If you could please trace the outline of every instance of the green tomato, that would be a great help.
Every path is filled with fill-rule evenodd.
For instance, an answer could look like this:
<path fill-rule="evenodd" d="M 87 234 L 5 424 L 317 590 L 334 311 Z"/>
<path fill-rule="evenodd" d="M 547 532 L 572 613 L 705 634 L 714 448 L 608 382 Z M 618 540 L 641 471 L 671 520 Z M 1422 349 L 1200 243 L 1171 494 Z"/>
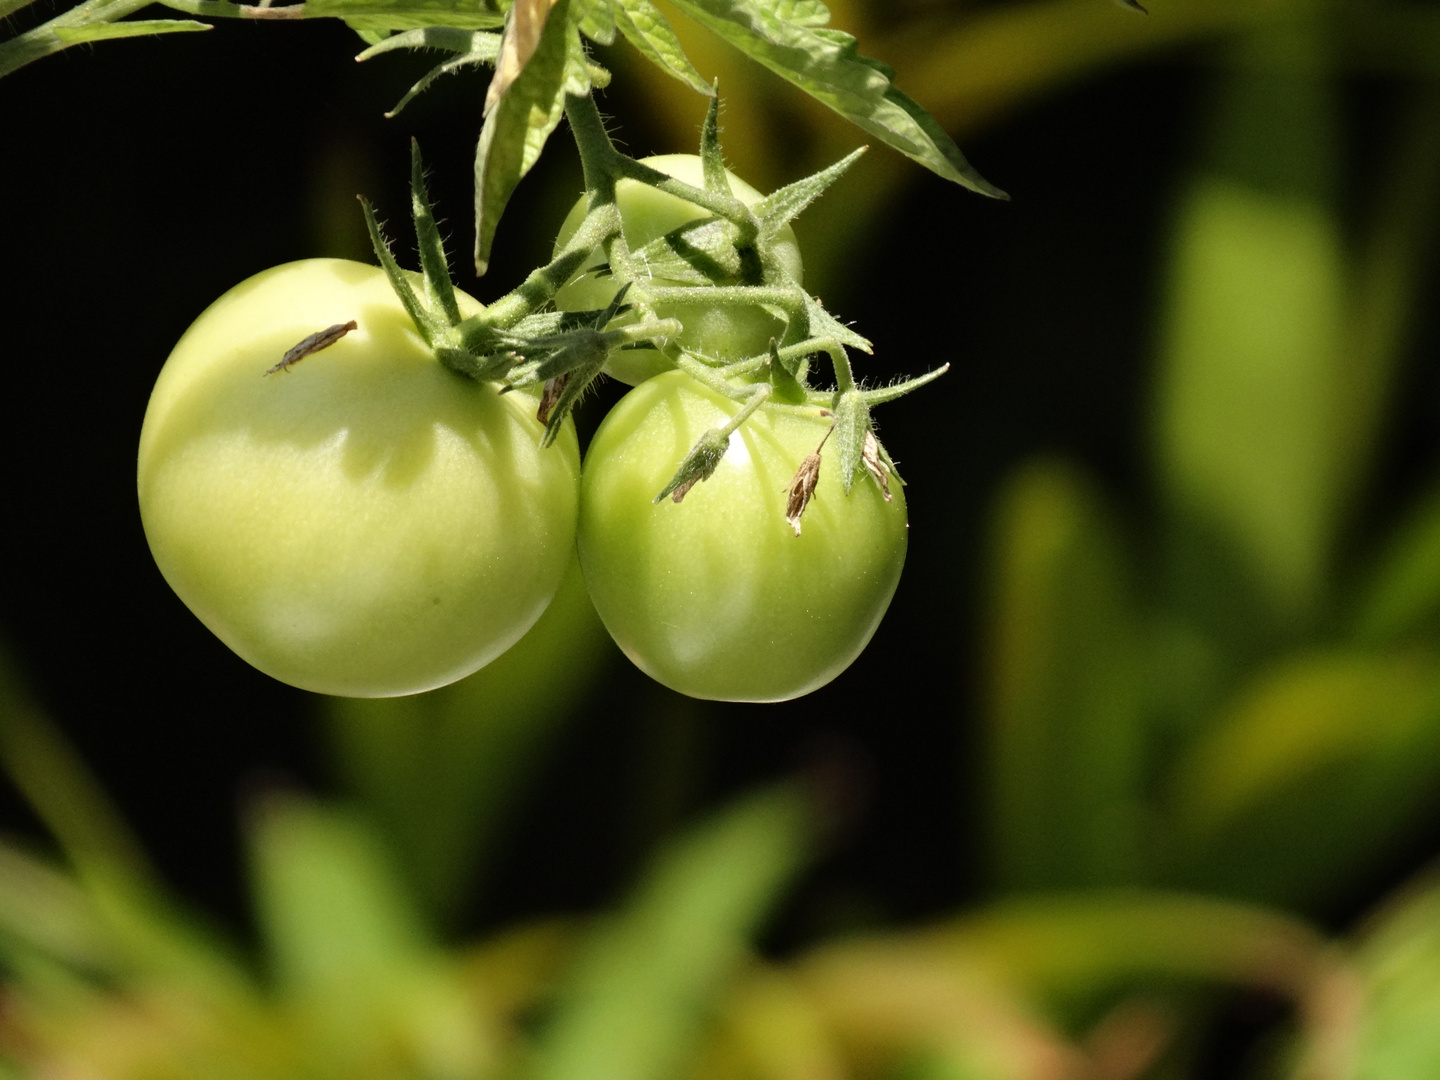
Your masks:
<path fill-rule="evenodd" d="M 657 681 L 694 698 L 758 702 L 787 700 L 815 690 L 836 677 L 858 656 L 875 632 L 898 583 L 906 551 L 907 523 L 904 497 L 897 484 L 888 504 L 874 484 L 863 478 L 845 495 L 832 450 L 824 455 L 816 492 L 796 537 L 785 518 L 788 485 L 800 462 L 822 442 L 828 421 L 764 406 L 731 437 L 728 450 L 712 477 L 690 490 L 681 504 L 652 502 L 700 434 L 732 418 L 739 406 L 679 372 L 668 372 L 635 387 L 605 418 L 588 451 L 583 475 L 578 541 L 587 588 L 606 627 L 629 658 Z"/>
<path fill-rule="evenodd" d="M 199 619 L 246 661 L 283 682 L 326 694 L 375 698 L 420 692 L 460 679 L 502 653 L 538 620 L 563 578 L 571 555 L 577 510 L 578 446 L 569 426 L 551 449 L 541 450 L 535 398 L 467 380 L 438 364 L 378 268 L 354 262 L 318 259 L 281 265 L 237 285 L 202 314 L 177 344 L 159 376 L 145 416 L 138 457 L 139 503 L 146 536 L 162 575 Z M 317 330 L 354 319 L 358 328 L 288 370 L 264 376 L 290 347 Z M 465 315 L 480 310 L 473 298 L 460 296 Z"/>
<path fill-rule="evenodd" d="M 658 305 L 657 316 L 681 320 L 684 330 L 677 340 L 687 350 L 733 361 L 765 352 L 772 337 L 779 339 L 787 326 L 781 314 L 759 305 L 745 306 L 693 303 Z M 708 210 L 649 186 L 629 179 L 619 181 L 616 191 L 626 242 L 632 252 L 685 224 L 711 216 Z M 603 310 L 618 289 L 613 277 L 597 277 L 589 271 L 605 261 L 604 253 L 597 252 L 580 272 L 558 292 L 554 302 L 561 311 Z M 611 355 L 605 371 L 631 386 L 673 366 L 658 351 L 649 348 L 624 350 Z M 642 163 L 696 187 L 703 187 L 703 167 L 699 156 L 680 154 L 645 158 Z M 804 271 L 793 231 L 786 225 L 774 247 L 778 261 L 798 284 Z M 587 200 L 582 196 L 563 222 L 554 248 L 557 256 L 579 227 L 587 211 Z M 732 194 L 751 207 L 765 196 L 727 171 Z M 680 284 L 660 278 L 653 279 L 656 285 Z"/>

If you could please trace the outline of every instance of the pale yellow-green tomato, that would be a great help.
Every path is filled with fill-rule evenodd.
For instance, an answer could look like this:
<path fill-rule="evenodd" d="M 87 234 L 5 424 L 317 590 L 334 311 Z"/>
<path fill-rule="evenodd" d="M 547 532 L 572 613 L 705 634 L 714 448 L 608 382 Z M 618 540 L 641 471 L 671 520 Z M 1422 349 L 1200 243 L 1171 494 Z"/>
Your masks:
<path fill-rule="evenodd" d="M 724 425 L 741 407 L 676 370 L 651 378 L 629 392 L 602 422 L 586 453 L 577 546 L 588 590 L 604 625 L 625 654 L 654 680 L 695 698 L 751 702 L 784 701 L 816 690 L 843 672 L 869 643 L 889 604 L 901 575 L 907 544 L 907 512 L 902 486 L 892 482 L 890 502 L 866 475 L 845 493 L 833 450 L 822 457 L 819 481 L 797 537 L 786 519 L 787 489 L 798 466 L 824 439 L 830 421 L 763 406 L 730 437 L 727 451 L 710 479 L 695 485 L 679 504 L 653 501 L 702 432 Z"/>
<path fill-rule="evenodd" d="M 159 376 L 145 416 L 138 456 L 139 503 L 145 532 L 160 572 L 190 610 L 240 657 L 280 681 L 312 691 L 343 696 L 378 697 L 416 693 L 453 682 L 496 658 L 529 629 L 553 598 L 572 555 L 577 511 L 578 446 L 569 424 L 549 449 L 541 449 L 535 397 L 468 380 L 443 367 L 424 344 L 379 267 L 319 258 L 282 265 L 247 279 L 212 304 L 180 339 Z M 353 320 L 357 329 L 284 371 L 266 374 L 292 346 L 314 332 Z M 480 305 L 461 293 L 462 313 L 474 314 Z"/>
<path fill-rule="evenodd" d="M 684 348 L 730 362 L 766 352 L 771 337 L 780 338 L 786 327 L 781 313 L 760 305 L 739 306 L 714 303 L 669 303 L 657 305 L 657 317 L 679 319 L 685 329 L 677 340 Z M 626 179 L 617 184 L 616 193 L 625 241 L 632 252 L 688 223 L 710 216 L 706 209 L 639 182 Z M 604 262 L 603 252 L 597 252 L 555 298 L 556 306 L 563 311 L 603 310 L 618 290 L 614 277 L 594 275 L 593 268 Z M 672 366 L 659 351 L 646 348 L 616 351 L 607 362 L 606 372 L 632 386 Z M 702 159 L 695 155 L 677 154 L 651 157 L 641 160 L 648 166 L 700 189 L 704 186 Z M 792 230 L 786 225 L 775 245 L 776 258 L 798 285 L 803 271 L 799 249 Z M 584 196 L 570 210 L 559 231 L 554 252 L 558 254 L 580 226 L 588 208 Z M 732 194 L 750 207 L 765 197 L 748 184 L 727 171 Z M 661 278 L 650 278 L 655 285 L 681 284 Z"/>

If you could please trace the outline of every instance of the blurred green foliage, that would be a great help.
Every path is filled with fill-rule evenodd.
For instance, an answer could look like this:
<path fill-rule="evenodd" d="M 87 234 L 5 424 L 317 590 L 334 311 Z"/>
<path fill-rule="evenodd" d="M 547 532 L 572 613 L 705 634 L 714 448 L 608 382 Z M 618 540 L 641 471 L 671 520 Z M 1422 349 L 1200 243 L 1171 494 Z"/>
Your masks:
<path fill-rule="evenodd" d="M 798 783 L 752 794 L 666 839 L 616 909 L 589 919 L 526 924 L 465 945 L 448 933 L 531 771 L 611 649 L 574 572 L 541 624 L 507 656 L 455 687 L 409 700 L 325 703 L 325 722 L 346 789 L 344 802 L 276 793 L 256 803 L 247 826 L 259 947 L 230 944 L 167 893 L 95 781 L 7 668 L 0 672 L 0 758 L 54 837 L 58 856 L 0 843 L 0 1076 L 138 1080 L 321 1077 L 532 1077 L 536 1080 L 916 1080 L 1195 1077 L 1210 1021 L 1233 989 L 1284 1001 L 1277 1035 L 1250 1064 L 1257 1076 L 1417 1080 L 1440 1075 L 1440 886 L 1427 874 L 1354 931 L 1331 935 L 1312 925 L 1440 812 L 1440 488 L 1423 498 L 1373 551 L 1353 547 L 1440 205 L 1440 9 L 1428 3 L 1201 0 L 1159 4 L 1148 19 L 1095 0 L 976 5 L 916 3 L 832 2 L 835 18 L 903 72 L 912 91 L 958 134 L 1038 91 L 1153 50 L 1208 39 L 1216 76 L 1207 125 L 1176 207 L 1157 329 L 1152 444 L 1153 506 L 1122 517 L 1101 485 L 1068 461 L 1034 461 L 1012 477 L 995 505 L 987 609 L 984 791 L 990 898 L 929 927 L 816 943 L 779 960 L 760 956 L 756 935 L 821 846 L 828 807 Z M 1341 74 L 1359 67 L 1404 79 L 1387 159 L 1374 170 L 1358 222 L 1342 216 Z M 796 108 L 818 134 L 807 152 L 830 157 L 831 121 L 726 73 L 725 56 L 697 39 L 686 50 L 728 85 L 727 143 L 738 170 L 765 187 L 782 130 L 767 111 Z M 886 165 L 873 185 L 845 187 L 819 205 L 838 222 L 870 215 L 903 176 Z M 863 231 L 820 224 L 806 271 L 836 275 Z M 688 101 L 663 87 L 652 106 L 689 139 Z"/>

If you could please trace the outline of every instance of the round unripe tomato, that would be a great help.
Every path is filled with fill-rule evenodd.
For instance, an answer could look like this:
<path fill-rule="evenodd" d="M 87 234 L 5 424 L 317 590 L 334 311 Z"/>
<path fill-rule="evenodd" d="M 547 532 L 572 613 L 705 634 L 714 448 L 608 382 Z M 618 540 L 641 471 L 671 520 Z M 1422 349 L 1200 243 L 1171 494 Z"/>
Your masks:
<path fill-rule="evenodd" d="M 657 306 L 657 317 L 679 319 L 685 329 L 677 341 L 688 350 L 733 361 L 765 352 L 772 337 L 779 339 L 786 327 L 783 316 L 757 304 L 744 306 L 698 303 L 671 303 Z M 711 216 L 708 210 L 647 185 L 626 179 L 617 182 L 616 193 L 626 243 L 632 252 L 690 222 Z M 618 290 L 613 276 L 597 277 L 588 271 L 604 262 L 604 253 L 597 251 L 578 274 L 559 291 L 554 302 L 561 311 L 604 309 Z M 629 349 L 613 353 L 605 368 L 609 374 L 632 386 L 672 366 L 657 350 L 647 349 Z M 702 161 L 697 155 L 677 154 L 643 158 L 645 165 L 699 188 L 704 186 Z M 799 250 L 792 230 L 786 225 L 775 245 L 775 256 L 795 282 L 800 283 L 803 270 Z M 582 196 L 566 217 L 558 234 L 555 249 L 557 256 L 579 227 L 587 211 L 587 200 Z M 750 207 L 765 196 L 727 171 L 732 194 Z M 655 285 L 674 285 L 680 283 L 652 277 Z"/>
<path fill-rule="evenodd" d="M 832 680 L 856 658 L 873 635 L 897 587 L 906 551 L 907 523 L 904 495 L 896 484 L 889 504 L 867 478 L 844 494 L 832 450 L 822 461 L 819 482 L 797 537 L 785 519 L 787 487 L 800 462 L 822 441 L 829 421 L 762 407 L 731 436 L 727 452 L 712 477 L 689 490 L 682 503 L 652 502 L 700 434 L 732 418 L 739 406 L 679 372 L 667 372 L 636 386 L 606 417 L 589 448 L 582 477 L 579 550 L 586 583 L 601 619 L 622 650 L 645 672 L 670 688 L 697 698 L 758 702 L 787 700 L 812 691 Z"/>
<path fill-rule="evenodd" d="M 519 639 L 540 616 L 562 580 L 572 550 L 577 509 L 578 446 L 569 426 L 549 449 L 541 450 L 535 398 L 467 380 L 443 367 L 426 346 L 379 268 L 348 261 L 318 259 L 282 265 L 250 278 L 218 299 L 184 334 L 159 375 L 145 416 L 138 457 L 139 502 L 145 533 L 161 573 L 192 612 L 243 659 L 276 678 L 304 689 L 343 696 L 378 697 L 413 693 L 444 685 L 481 667 Z M 358 328 L 284 372 L 264 375 L 296 343 L 318 330 L 354 319 Z M 473 298 L 460 297 L 464 314 L 480 310 Z"/>

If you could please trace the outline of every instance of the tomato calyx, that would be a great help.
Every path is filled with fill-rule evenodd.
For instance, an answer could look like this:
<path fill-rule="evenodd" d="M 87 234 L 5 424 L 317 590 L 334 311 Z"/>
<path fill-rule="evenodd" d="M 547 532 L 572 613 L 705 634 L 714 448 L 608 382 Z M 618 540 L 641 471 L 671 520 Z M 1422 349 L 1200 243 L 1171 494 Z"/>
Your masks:
<path fill-rule="evenodd" d="M 566 110 L 582 159 L 588 195 L 579 225 L 549 263 L 533 271 L 520 286 L 467 319 L 459 313 L 446 255 L 426 189 L 419 147 L 412 139 L 411 206 L 420 255 L 419 276 L 400 269 L 368 202 L 362 202 L 375 251 L 401 303 L 438 360 L 457 374 L 511 388 L 539 387 L 544 444 L 552 442 L 592 383 L 624 349 L 647 348 L 659 367 L 671 366 L 741 406 L 730 423 L 706 432 L 691 447 L 656 501 L 678 501 L 713 474 L 735 431 L 759 409 L 789 409 L 833 420 L 820 444 L 797 465 L 787 519 L 797 535 L 821 467 L 821 449 L 832 434 L 843 491 L 866 475 L 889 500 L 891 479 L 903 484 L 875 431 L 870 410 L 942 375 L 948 366 L 891 386 L 863 388 L 853 376 L 848 349 L 871 353 L 871 342 L 832 315 L 800 285 L 790 222 L 855 164 L 864 149 L 769 195 L 737 198 L 724 165 L 718 135 L 718 96 L 712 100 L 701 132 L 698 187 L 617 151 L 590 97 L 567 96 Z M 739 317 L 762 309 L 778 328 L 767 348 L 753 355 L 726 355 L 685 337 L 686 322 L 672 313 L 732 311 Z M 616 190 L 622 180 L 647 185 L 692 205 L 700 215 L 631 248 L 624 229 Z M 586 294 L 602 301 L 611 282 L 614 288 L 603 308 L 557 312 L 552 306 L 561 288 L 585 280 L 605 283 Z M 835 378 L 830 389 L 812 383 L 812 366 L 827 359 Z"/>

